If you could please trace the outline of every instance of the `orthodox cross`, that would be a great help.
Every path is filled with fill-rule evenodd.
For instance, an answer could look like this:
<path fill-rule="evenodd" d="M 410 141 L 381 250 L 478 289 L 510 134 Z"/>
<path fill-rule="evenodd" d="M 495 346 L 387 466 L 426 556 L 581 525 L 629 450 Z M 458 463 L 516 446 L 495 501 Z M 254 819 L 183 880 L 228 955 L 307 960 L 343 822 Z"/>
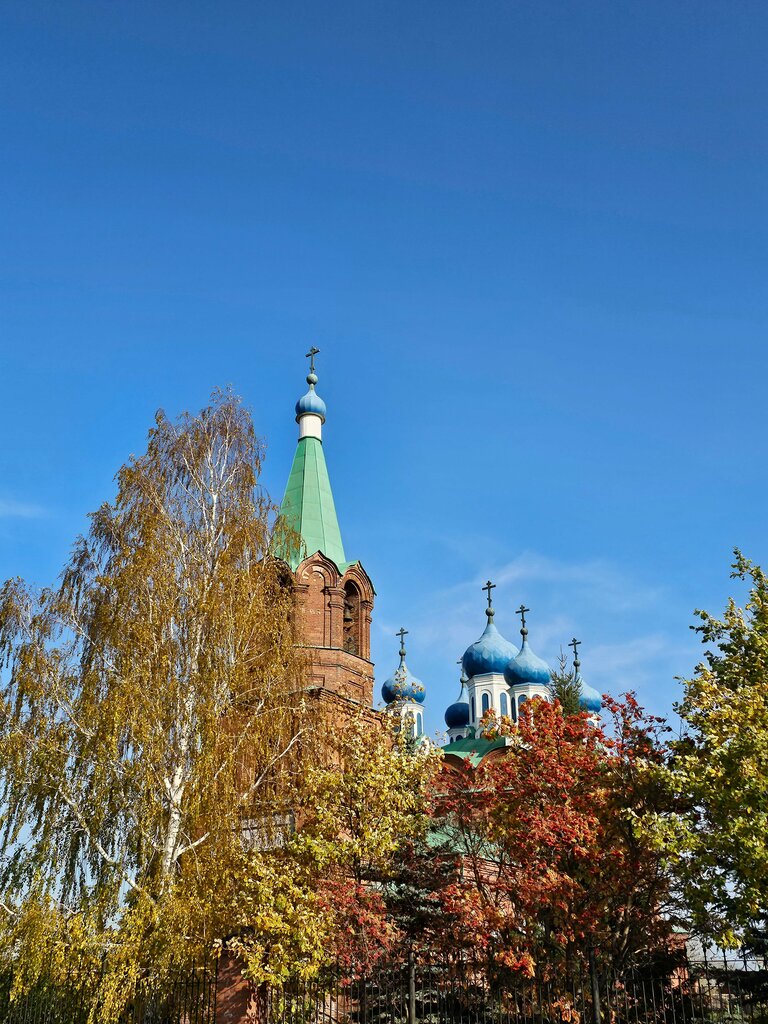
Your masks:
<path fill-rule="evenodd" d="M 525 616 L 531 609 L 526 607 L 522 603 L 520 607 L 517 611 L 517 615 L 518 613 L 521 617 L 521 628 L 520 632 L 524 639 L 527 637 L 528 631 L 526 627 L 526 621 Z"/>
<path fill-rule="evenodd" d="M 491 591 L 497 586 L 488 580 L 485 586 L 481 588 L 483 590 L 487 592 L 488 607 L 486 611 L 486 614 L 491 621 L 494 614 L 492 604 L 492 596 Z"/>
<path fill-rule="evenodd" d="M 312 345 L 309 352 L 305 356 L 310 359 L 310 373 L 313 374 L 315 373 L 315 369 L 314 360 L 315 355 L 319 354 L 320 350 Z"/>
<path fill-rule="evenodd" d="M 394 634 L 400 638 L 400 655 L 404 657 L 406 652 L 404 645 L 404 637 L 409 634 L 402 626 L 400 631 Z"/>
<path fill-rule="evenodd" d="M 457 661 L 457 665 L 462 666 L 462 670 L 460 678 L 461 687 L 460 696 L 464 692 L 465 686 L 465 679 L 463 669 L 463 658 L 459 658 Z"/>
<path fill-rule="evenodd" d="M 576 674 L 578 675 L 578 671 L 580 667 L 580 662 L 577 649 L 581 642 L 574 637 L 568 646 L 573 648 L 574 654 L 574 669 Z"/>

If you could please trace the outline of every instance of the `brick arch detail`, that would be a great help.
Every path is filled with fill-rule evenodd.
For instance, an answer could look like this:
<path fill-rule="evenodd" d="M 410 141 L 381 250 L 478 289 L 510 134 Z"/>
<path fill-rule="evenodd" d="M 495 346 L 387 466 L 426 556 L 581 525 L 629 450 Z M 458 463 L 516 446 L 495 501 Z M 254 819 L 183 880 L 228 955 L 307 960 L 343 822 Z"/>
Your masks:
<path fill-rule="evenodd" d="M 370 631 L 374 592 L 370 578 L 359 563 L 349 566 L 342 576 L 335 563 L 317 551 L 298 566 L 294 576 L 297 630 L 301 644 L 312 652 L 309 685 L 338 693 L 370 707 L 373 699 L 373 667 L 370 662 Z M 348 629 L 345 647 L 345 601 L 350 597 L 344 587 L 354 588 L 355 631 L 351 643 Z"/>
<path fill-rule="evenodd" d="M 306 646 L 329 648 L 339 646 L 340 639 L 341 617 L 343 610 L 343 590 L 340 586 L 340 574 L 334 563 L 318 552 L 300 564 L 296 572 L 296 588 L 299 607 L 299 618 L 302 641 Z"/>
<path fill-rule="evenodd" d="M 342 589 L 348 586 L 354 587 L 359 597 L 359 620 L 356 627 L 357 652 L 360 657 L 370 661 L 370 636 L 373 606 L 375 593 L 370 579 L 360 563 L 355 563 L 348 568 L 341 580 Z"/>

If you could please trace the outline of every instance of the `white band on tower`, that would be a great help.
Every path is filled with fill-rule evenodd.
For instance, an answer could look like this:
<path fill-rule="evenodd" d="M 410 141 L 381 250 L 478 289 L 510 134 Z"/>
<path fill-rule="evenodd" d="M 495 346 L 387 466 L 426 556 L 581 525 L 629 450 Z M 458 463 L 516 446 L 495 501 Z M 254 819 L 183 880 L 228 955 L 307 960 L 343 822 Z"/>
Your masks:
<path fill-rule="evenodd" d="M 306 413 L 299 417 L 299 438 L 300 440 L 306 437 L 312 437 L 322 441 L 322 418 L 318 415 Z"/>

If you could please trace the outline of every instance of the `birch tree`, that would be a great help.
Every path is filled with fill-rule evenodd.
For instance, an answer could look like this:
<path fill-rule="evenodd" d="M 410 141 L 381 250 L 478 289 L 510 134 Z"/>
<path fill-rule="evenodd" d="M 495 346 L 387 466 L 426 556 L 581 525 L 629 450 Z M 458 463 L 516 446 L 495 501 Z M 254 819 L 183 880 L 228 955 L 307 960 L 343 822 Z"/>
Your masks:
<path fill-rule="evenodd" d="M 247 414 L 231 392 L 217 392 L 203 412 L 172 421 L 159 412 L 144 454 L 130 459 L 117 474 L 117 496 L 90 516 L 89 532 L 78 539 L 57 585 L 38 590 L 16 578 L 0 589 L 0 772 L 3 942 L 18 964 L 38 962 L 42 951 L 77 934 L 79 943 L 126 975 L 137 977 L 144 956 L 182 958 L 220 935 L 239 896 L 231 874 L 250 870 L 239 827 L 245 816 L 266 837 L 290 802 L 299 742 L 309 743 L 299 684 L 300 670 L 291 628 L 291 598 L 280 563 L 269 556 L 276 510 L 258 483 L 264 451 Z"/>

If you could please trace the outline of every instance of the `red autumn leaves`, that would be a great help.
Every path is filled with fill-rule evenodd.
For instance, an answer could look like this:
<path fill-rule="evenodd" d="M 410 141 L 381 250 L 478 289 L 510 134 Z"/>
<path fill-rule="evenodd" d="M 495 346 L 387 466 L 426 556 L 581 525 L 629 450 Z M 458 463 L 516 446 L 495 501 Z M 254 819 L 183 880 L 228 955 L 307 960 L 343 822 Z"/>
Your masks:
<path fill-rule="evenodd" d="M 592 946 L 618 966 L 637 953 L 661 942 L 670 928 L 664 913 L 668 883 L 660 855 L 643 835 L 642 819 L 656 808 L 659 790 L 653 783 L 653 770 L 664 758 L 661 720 L 646 717 L 631 695 L 622 702 L 610 702 L 607 708 L 613 727 L 609 732 L 582 714 L 564 717 L 557 703 L 535 700 L 526 707 L 517 726 L 510 730 L 511 746 L 473 769 L 447 774 L 445 790 L 435 809 L 459 853 L 456 880 L 445 895 L 452 920 L 453 940 L 493 955 L 498 962 L 526 974 L 586 958 Z"/>

